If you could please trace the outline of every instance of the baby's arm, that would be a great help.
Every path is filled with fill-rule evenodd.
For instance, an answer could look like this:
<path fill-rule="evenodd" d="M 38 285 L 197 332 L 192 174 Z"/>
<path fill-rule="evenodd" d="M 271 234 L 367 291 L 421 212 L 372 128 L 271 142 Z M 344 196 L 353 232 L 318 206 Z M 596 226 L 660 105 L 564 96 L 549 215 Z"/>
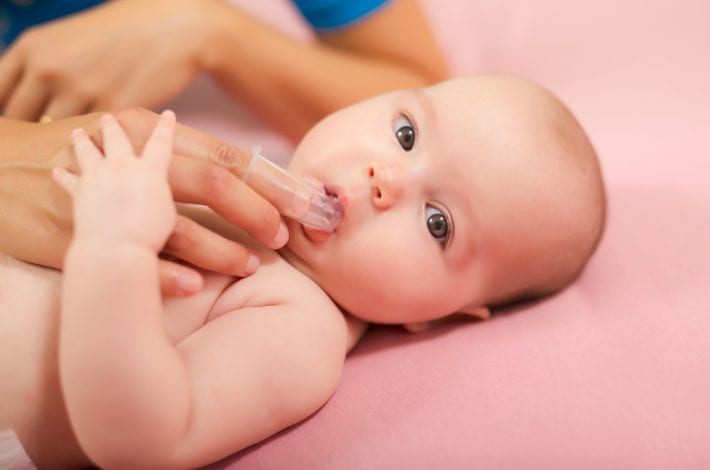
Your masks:
<path fill-rule="evenodd" d="M 121 462 L 101 462 L 101 449 L 125 449 L 117 453 L 130 456 L 136 436 L 143 440 L 146 447 L 160 451 L 177 439 L 188 425 L 190 402 L 189 383 L 179 354 L 167 339 L 163 329 L 157 255 L 175 225 L 176 213 L 167 180 L 167 169 L 172 147 L 174 115 L 168 111 L 162 115 L 141 157 L 136 157 L 132 147 L 116 120 L 109 116 L 102 118 L 105 158 L 82 130 L 75 131 L 72 136 L 82 174 L 80 178 L 61 169 L 55 170 L 55 178 L 73 197 L 74 219 L 74 237 L 66 257 L 59 344 L 60 378 L 70 420 L 82 446 L 102 466 Z"/>
<path fill-rule="evenodd" d="M 55 177 L 74 197 L 75 235 L 65 263 L 60 340 L 60 379 L 70 421 L 83 450 L 101 467 L 191 468 L 202 465 L 256 442 L 310 415 L 327 400 L 337 385 L 346 351 L 347 331 L 337 308 L 325 298 L 314 283 L 302 279 L 304 285 L 292 286 L 300 295 L 230 311 L 212 320 L 176 346 L 169 342 L 161 318 L 157 253 L 173 227 L 175 211 L 165 176 L 174 117 L 163 116 L 142 158 L 136 158 L 121 137 L 120 126 L 111 119 L 104 123 L 105 160 L 84 134 L 75 135 L 75 144 L 82 171 L 81 179 L 60 170 Z M 311 299 L 298 306 L 292 298 Z M 151 159 L 150 149 L 158 153 Z"/>

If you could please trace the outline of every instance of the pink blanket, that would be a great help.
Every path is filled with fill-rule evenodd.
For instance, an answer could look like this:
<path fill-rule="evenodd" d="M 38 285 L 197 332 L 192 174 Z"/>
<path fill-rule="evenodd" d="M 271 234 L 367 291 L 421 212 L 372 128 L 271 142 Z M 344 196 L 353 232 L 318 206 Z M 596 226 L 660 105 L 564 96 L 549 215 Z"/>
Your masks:
<path fill-rule="evenodd" d="M 487 72 L 518 73 L 543 83 L 566 101 L 589 132 L 599 152 L 607 183 L 610 205 L 607 234 L 580 281 L 555 298 L 503 313 L 484 324 L 451 326 L 420 336 L 411 336 L 396 328 L 376 328 L 347 360 L 342 384 L 332 399 L 310 419 L 219 464 L 216 468 L 243 469 L 303 468 L 314 469 L 406 468 L 587 469 L 710 469 L 710 191 L 710 2 L 691 0 L 565 2 L 561 0 L 446 1 L 422 0 L 456 75 Z M 291 148 L 248 119 L 234 120 L 238 108 L 225 102 L 209 83 L 201 83 L 174 104 L 182 120 L 246 147 L 259 143 L 282 163 Z M 277 0 L 243 3 L 294 34 L 303 34 L 294 11 Z"/>

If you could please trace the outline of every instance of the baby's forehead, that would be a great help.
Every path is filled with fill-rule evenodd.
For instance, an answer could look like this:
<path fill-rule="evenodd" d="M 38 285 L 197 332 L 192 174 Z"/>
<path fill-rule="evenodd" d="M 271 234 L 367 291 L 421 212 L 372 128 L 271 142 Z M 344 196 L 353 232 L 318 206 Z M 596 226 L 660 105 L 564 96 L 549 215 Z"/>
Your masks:
<path fill-rule="evenodd" d="M 511 101 L 515 102 L 526 101 L 546 102 L 557 100 L 551 92 L 534 82 L 519 77 L 506 75 L 479 75 L 474 76 L 455 78 L 422 89 L 433 96 L 438 95 L 442 96 L 447 95 L 454 96 L 457 100 L 467 102 L 473 100 L 482 102 L 487 101 L 494 103 L 498 103 L 502 101 Z"/>
<path fill-rule="evenodd" d="M 430 111 L 426 116 L 421 137 L 427 152 L 431 152 L 437 170 L 436 179 L 450 189 L 463 192 L 475 207 L 483 205 L 491 206 L 497 211 L 518 211 L 532 200 L 524 193 L 548 194 L 556 188 L 545 186 L 563 178 L 570 168 L 563 157 L 565 145 L 562 141 L 563 129 L 574 119 L 554 96 L 536 84 L 516 77 L 478 76 L 451 80 L 420 91 Z"/>
<path fill-rule="evenodd" d="M 553 123 L 550 119 L 519 106 L 492 106 L 490 102 L 478 107 L 464 106 L 458 101 L 448 106 L 439 106 L 437 114 L 437 125 L 431 127 L 432 134 L 424 136 L 431 152 L 435 154 L 449 183 L 474 184 L 476 180 L 492 178 L 502 189 L 513 179 L 523 179 L 534 176 L 528 172 L 543 166 L 548 169 L 560 163 L 556 157 L 561 145 Z"/>
<path fill-rule="evenodd" d="M 510 138 L 510 133 L 543 132 L 555 126 L 555 122 L 568 119 L 561 102 L 547 90 L 532 82 L 515 77 L 503 76 L 475 76 L 450 80 L 422 90 L 422 94 L 427 96 L 437 114 L 442 120 L 453 119 L 467 123 L 469 136 L 478 138 L 483 133 L 487 133 L 489 138 L 499 137 Z M 445 132 L 450 125 L 441 129 Z"/>

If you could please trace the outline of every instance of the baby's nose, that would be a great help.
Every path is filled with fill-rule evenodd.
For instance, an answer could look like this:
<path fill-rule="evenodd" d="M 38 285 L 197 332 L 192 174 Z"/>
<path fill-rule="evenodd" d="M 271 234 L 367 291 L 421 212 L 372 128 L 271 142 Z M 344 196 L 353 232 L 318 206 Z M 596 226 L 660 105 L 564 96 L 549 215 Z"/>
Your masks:
<path fill-rule="evenodd" d="M 405 169 L 400 165 L 388 162 L 373 162 L 368 167 L 368 173 L 371 192 L 371 197 L 373 205 L 380 209 L 387 209 L 397 202 L 403 192 L 405 184 Z"/>

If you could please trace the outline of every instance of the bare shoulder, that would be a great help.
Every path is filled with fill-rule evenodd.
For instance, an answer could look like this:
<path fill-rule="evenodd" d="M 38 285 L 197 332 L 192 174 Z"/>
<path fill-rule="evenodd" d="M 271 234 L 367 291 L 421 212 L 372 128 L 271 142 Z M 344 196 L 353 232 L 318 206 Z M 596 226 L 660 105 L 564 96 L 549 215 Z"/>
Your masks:
<path fill-rule="evenodd" d="M 264 250 L 259 253 L 262 265 L 256 273 L 229 286 L 216 301 L 208 316 L 208 322 L 228 312 L 261 311 L 264 322 L 270 322 L 271 317 L 264 312 L 278 311 L 279 313 L 268 326 L 272 329 L 267 334 L 276 337 L 287 324 L 289 341 L 310 345 L 311 348 L 318 348 L 331 360 L 335 358 L 342 362 L 350 349 L 349 338 L 351 326 L 348 318 L 317 283 L 291 265 L 277 253 L 269 250 Z"/>
<path fill-rule="evenodd" d="M 287 309 L 305 321 L 317 321 L 331 323 L 333 327 L 346 328 L 345 320 L 341 311 L 320 286 L 307 276 L 292 266 L 275 251 L 257 250 L 262 264 L 256 273 L 229 286 L 216 301 L 209 315 L 209 319 L 215 318 L 223 313 L 239 309 L 280 306 Z"/>

